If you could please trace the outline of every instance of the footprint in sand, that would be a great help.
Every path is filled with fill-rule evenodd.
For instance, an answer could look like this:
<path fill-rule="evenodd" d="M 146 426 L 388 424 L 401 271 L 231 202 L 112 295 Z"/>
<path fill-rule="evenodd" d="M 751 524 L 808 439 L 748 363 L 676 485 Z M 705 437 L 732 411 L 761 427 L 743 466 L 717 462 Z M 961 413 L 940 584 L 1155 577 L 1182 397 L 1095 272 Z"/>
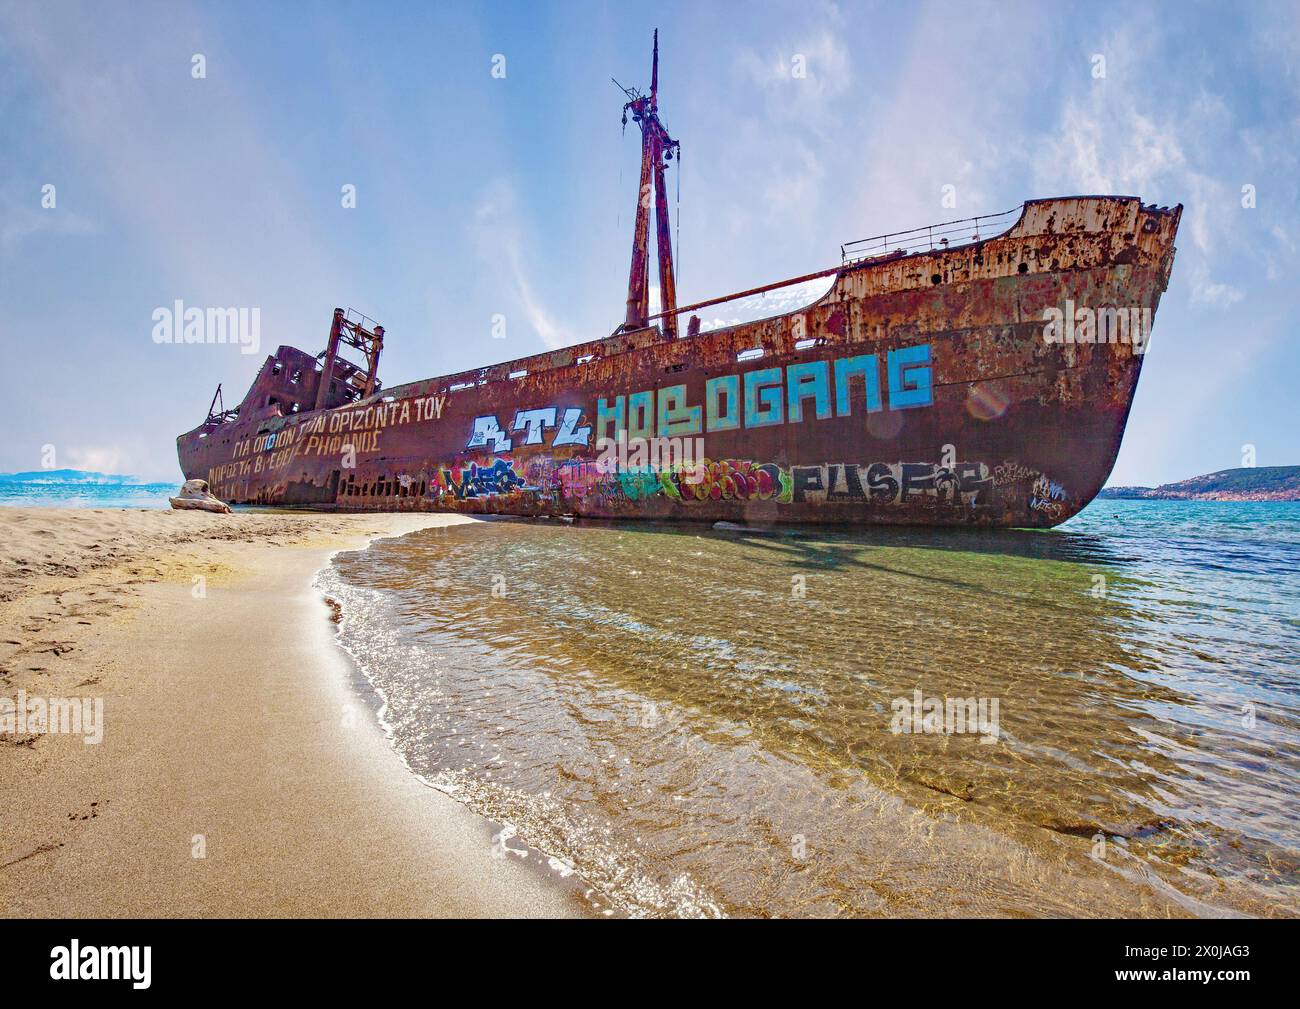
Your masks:
<path fill-rule="evenodd" d="M 42 646 L 40 647 L 33 647 L 29 650 L 37 654 L 43 654 L 48 653 L 59 657 L 76 649 L 72 642 L 58 641 L 35 641 L 32 646 Z"/>
<path fill-rule="evenodd" d="M 64 842 L 48 842 L 40 845 L 31 851 L 19 857 L 0 864 L 0 870 L 2 870 L 43 853 L 55 850 L 64 846 Z"/>

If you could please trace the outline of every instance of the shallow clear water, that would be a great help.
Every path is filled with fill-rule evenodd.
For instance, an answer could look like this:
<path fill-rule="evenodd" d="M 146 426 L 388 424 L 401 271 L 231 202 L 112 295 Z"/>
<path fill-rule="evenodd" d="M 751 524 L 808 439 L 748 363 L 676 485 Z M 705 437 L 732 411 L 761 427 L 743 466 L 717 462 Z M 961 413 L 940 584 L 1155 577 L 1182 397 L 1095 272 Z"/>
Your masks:
<path fill-rule="evenodd" d="M 339 556 L 320 582 L 343 607 L 341 639 L 385 703 L 381 716 L 411 769 L 507 827 L 505 846 L 532 845 L 577 869 L 608 905 L 636 915 L 1119 915 L 1300 914 L 1300 504 L 1101 501 L 1053 532 L 906 530 L 736 532 L 699 527 L 496 521 L 426 531 Z M 972 720 L 922 721 L 926 700 L 970 699 Z M 917 717 L 897 715 L 902 702 L 920 701 Z"/>

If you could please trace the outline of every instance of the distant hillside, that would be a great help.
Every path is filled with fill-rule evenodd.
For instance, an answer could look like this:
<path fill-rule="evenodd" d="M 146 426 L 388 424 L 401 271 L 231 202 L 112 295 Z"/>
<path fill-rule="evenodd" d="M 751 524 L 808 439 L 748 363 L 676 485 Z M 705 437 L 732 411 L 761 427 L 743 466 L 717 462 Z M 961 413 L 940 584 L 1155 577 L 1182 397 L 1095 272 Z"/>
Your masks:
<path fill-rule="evenodd" d="M 1282 466 L 1278 467 L 1256 467 L 1225 470 L 1155 487 L 1108 487 L 1103 489 L 1097 497 L 1113 499 L 1213 500 L 1232 501 L 1300 501 L 1300 466 Z"/>
<path fill-rule="evenodd" d="M 105 485 L 138 485 L 142 482 L 135 476 L 109 474 L 71 469 L 54 469 L 11 473 L 0 473 L 0 483 L 75 483 Z"/>

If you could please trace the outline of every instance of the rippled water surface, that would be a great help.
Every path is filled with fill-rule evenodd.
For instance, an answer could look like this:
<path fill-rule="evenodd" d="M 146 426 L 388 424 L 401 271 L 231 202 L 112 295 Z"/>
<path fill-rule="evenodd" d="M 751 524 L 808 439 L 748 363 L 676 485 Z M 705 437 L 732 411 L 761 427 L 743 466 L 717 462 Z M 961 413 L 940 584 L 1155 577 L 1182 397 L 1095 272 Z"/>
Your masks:
<path fill-rule="evenodd" d="M 381 716 L 411 769 L 506 826 L 501 847 L 535 846 L 583 875 L 601 907 L 638 915 L 1172 915 L 1300 914 L 1300 505 L 1102 501 L 1054 532 L 897 530 L 747 532 L 696 527 L 491 521 L 425 531 L 338 557 L 321 587 L 343 605 L 342 641 L 385 703 Z M 929 700 L 970 700 L 970 721 L 922 718 Z"/>

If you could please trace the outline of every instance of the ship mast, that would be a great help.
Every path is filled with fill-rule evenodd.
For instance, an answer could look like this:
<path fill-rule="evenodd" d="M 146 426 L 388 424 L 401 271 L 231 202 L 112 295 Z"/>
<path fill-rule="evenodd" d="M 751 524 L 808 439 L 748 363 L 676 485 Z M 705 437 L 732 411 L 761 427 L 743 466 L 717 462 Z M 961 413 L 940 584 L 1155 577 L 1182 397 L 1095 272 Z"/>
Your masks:
<path fill-rule="evenodd" d="M 648 324 L 648 273 L 649 209 L 653 193 L 656 216 L 656 244 L 658 259 L 661 309 L 665 334 L 675 336 L 677 332 L 675 282 L 670 231 L 670 215 L 665 178 L 666 163 L 680 153 L 680 144 L 671 138 L 658 116 L 658 33 L 655 29 L 650 93 L 646 96 L 634 89 L 623 88 L 629 99 L 623 110 L 624 125 L 630 110 L 642 133 L 642 158 L 624 330 L 643 328 Z"/>

